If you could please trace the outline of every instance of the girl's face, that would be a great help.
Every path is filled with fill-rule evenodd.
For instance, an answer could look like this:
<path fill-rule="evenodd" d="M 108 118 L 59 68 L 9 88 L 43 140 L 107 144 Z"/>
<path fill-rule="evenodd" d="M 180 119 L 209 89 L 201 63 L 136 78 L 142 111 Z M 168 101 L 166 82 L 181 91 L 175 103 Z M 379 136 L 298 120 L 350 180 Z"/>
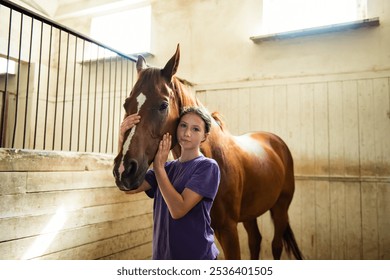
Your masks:
<path fill-rule="evenodd" d="M 187 149 L 198 149 L 201 143 L 206 139 L 205 128 L 205 124 L 202 118 L 197 115 L 198 114 L 192 113 L 186 113 L 181 119 L 178 126 L 177 131 L 177 138 L 179 143 L 182 148 Z"/>

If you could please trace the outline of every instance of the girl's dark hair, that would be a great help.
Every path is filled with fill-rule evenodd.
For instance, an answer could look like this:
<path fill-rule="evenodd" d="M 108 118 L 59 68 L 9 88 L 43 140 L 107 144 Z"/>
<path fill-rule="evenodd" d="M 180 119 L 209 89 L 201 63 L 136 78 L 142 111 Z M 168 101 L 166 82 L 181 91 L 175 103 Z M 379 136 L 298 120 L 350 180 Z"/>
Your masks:
<path fill-rule="evenodd" d="M 212 121 L 210 114 L 203 108 L 199 107 L 184 107 L 181 111 L 179 119 L 179 122 L 183 116 L 189 113 L 194 113 L 196 114 L 204 121 L 205 125 L 205 133 L 209 133 L 211 129 L 211 125 Z"/>

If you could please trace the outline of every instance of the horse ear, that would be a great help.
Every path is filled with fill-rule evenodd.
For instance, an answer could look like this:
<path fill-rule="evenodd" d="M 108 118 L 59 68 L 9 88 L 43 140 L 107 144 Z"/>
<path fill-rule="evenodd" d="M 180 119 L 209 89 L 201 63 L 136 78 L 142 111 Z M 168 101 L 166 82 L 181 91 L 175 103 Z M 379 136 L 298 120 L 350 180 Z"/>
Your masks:
<path fill-rule="evenodd" d="M 177 71 L 180 59 L 180 48 L 178 43 L 176 51 L 172 58 L 170 59 L 162 70 L 162 75 L 170 82 L 173 76 Z"/>
<path fill-rule="evenodd" d="M 141 71 L 147 68 L 147 64 L 145 58 L 141 55 L 139 55 L 137 61 L 136 66 L 137 72 L 139 75 L 140 71 Z"/>

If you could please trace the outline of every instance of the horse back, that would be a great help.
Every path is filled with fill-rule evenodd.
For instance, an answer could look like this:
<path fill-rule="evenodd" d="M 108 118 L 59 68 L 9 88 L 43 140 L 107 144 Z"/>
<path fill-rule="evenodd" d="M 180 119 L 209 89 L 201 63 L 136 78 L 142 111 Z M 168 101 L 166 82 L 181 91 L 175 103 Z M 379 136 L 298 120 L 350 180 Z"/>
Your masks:
<path fill-rule="evenodd" d="M 239 221 L 247 220 L 262 214 L 271 208 L 276 202 L 281 195 L 285 195 L 292 196 L 294 185 L 290 178 L 293 178 L 293 163 L 291 154 L 286 144 L 281 138 L 274 134 L 266 132 L 254 132 L 236 136 L 229 136 L 221 142 L 224 143 L 225 151 L 223 159 L 219 163 L 225 178 L 221 183 L 220 188 L 225 188 L 225 193 L 234 194 L 239 202 Z"/>

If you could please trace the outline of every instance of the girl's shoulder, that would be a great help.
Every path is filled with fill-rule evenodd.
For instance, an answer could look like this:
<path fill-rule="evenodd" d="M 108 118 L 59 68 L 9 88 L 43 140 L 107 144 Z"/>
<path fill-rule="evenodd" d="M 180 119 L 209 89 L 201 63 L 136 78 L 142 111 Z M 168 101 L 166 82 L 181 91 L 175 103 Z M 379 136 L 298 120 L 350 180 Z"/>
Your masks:
<path fill-rule="evenodd" d="M 208 169 L 215 170 L 219 170 L 219 166 L 217 162 L 214 159 L 206 157 L 203 155 L 202 155 L 195 159 L 194 159 L 192 164 L 198 168 Z"/>
<path fill-rule="evenodd" d="M 212 158 L 206 157 L 203 155 L 200 156 L 200 161 L 205 162 L 203 163 L 208 163 L 214 165 L 218 165 L 217 161 L 216 160 Z"/>
<path fill-rule="evenodd" d="M 200 155 L 200 156 L 188 161 L 184 162 L 182 162 L 178 159 L 176 159 L 168 162 L 167 161 L 165 166 L 167 170 L 179 168 L 179 169 L 186 168 L 196 168 L 203 167 L 207 168 L 215 166 L 215 167 L 219 169 L 218 163 L 213 159 L 211 158 L 205 157 L 204 155 Z"/>
<path fill-rule="evenodd" d="M 217 164 L 217 163 L 214 159 L 206 157 L 202 154 L 201 155 L 189 161 L 188 161 L 184 163 L 193 164 Z M 178 161 L 177 159 L 176 161 Z"/>

